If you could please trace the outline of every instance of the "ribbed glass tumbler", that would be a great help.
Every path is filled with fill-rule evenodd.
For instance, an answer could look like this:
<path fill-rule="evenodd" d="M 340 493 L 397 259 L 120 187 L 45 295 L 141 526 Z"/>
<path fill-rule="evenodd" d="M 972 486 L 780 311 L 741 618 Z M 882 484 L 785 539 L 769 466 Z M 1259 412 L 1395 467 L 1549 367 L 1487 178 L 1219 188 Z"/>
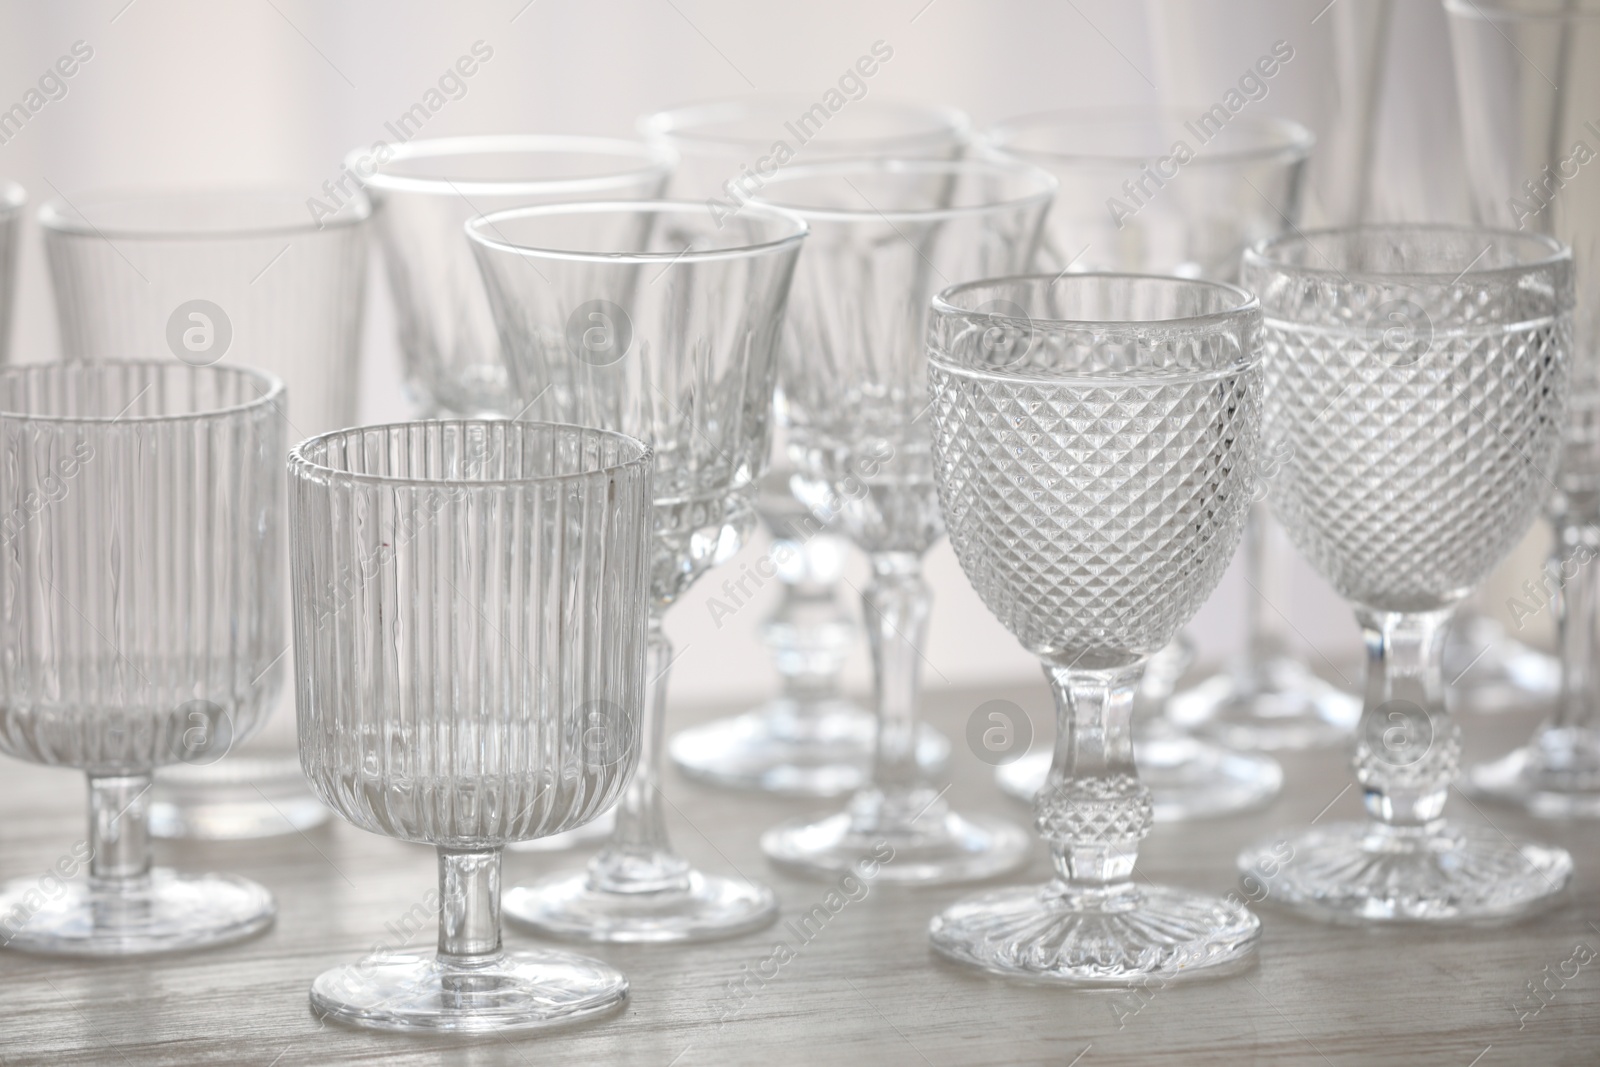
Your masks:
<path fill-rule="evenodd" d="M 1057 700 L 1057 741 L 1049 775 L 1034 799 L 1037 828 L 1050 847 L 1057 876 L 1046 884 L 983 893 L 957 902 L 931 921 L 933 947 L 947 956 L 1004 975 L 1063 983 L 1117 985 L 1192 977 L 1248 957 L 1259 935 L 1259 921 L 1243 904 L 1133 878 L 1139 842 L 1152 829 L 1152 798 L 1133 757 L 1133 697 L 1148 658 L 1166 645 L 1214 589 L 1240 541 L 1253 493 L 1261 398 L 1259 307 L 1250 294 L 1229 285 L 1154 276 L 1067 274 L 1003 279 L 948 288 L 935 301 L 929 344 L 935 475 L 952 545 L 968 578 L 991 611 L 1042 663 Z"/>
<path fill-rule="evenodd" d="M 1550 900 L 1568 880 L 1573 860 L 1563 849 L 1515 841 L 1495 828 L 1447 823 L 1443 807 L 1459 772 L 1460 732 L 1445 698 L 1442 662 L 1446 626 L 1454 610 L 1523 536 L 1553 488 L 1564 425 L 1572 333 L 1573 263 L 1568 249 L 1550 237 L 1474 228 L 1387 226 L 1311 232 L 1269 241 L 1245 253 L 1243 278 L 1264 306 L 1267 380 L 1265 446 L 1278 460 L 1271 487 L 1274 509 L 1303 555 L 1354 608 L 1368 648 L 1365 706 L 1354 744 L 1353 769 L 1370 817 L 1365 823 L 1321 824 L 1289 837 L 1286 863 L 1279 838 L 1247 848 L 1238 859 L 1243 872 L 1272 864 L 1269 898 L 1323 919 L 1366 922 L 1494 920 L 1518 915 Z"/>
<path fill-rule="evenodd" d="M 637 758 L 644 673 L 652 460 L 650 448 L 624 435 L 566 425 L 493 420 L 427 422 L 355 428 L 307 440 L 290 455 L 290 506 L 301 763 L 323 801 L 361 829 L 438 849 L 440 930 L 437 955 L 384 955 L 329 970 L 312 983 L 312 1009 L 356 1025 L 395 1030 L 482 1031 L 544 1026 L 611 1010 L 627 996 L 627 979 L 601 962 L 559 951 L 505 952 L 500 929 L 501 848 L 510 841 L 544 837 L 590 821 L 614 803 Z"/>
<path fill-rule="evenodd" d="M 238 940 L 270 925 L 276 906 L 265 888 L 240 878 L 151 868 L 148 823 L 152 771 L 159 767 L 206 761 L 255 732 L 273 706 L 285 668 L 280 536 L 285 438 L 283 385 L 266 374 L 237 367 L 190 367 L 171 359 L 162 363 L 36 364 L 0 370 L 0 674 L 0 750 L 31 762 L 84 769 L 89 777 L 90 835 L 57 865 L 63 873 L 86 865 L 88 879 L 51 887 L 33 877 L 0 888 L 2 943 L 31 952 L 112 955 L 173 951 Z"/>

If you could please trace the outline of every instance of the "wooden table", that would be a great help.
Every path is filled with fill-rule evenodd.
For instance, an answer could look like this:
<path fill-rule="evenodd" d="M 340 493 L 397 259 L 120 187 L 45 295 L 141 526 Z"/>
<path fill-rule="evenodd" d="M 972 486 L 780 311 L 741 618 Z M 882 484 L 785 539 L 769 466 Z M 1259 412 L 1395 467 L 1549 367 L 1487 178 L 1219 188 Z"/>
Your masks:
<path fill-rule="evenodd" d="M 1265 905 L 1259 960 L 1242 974 L 1145 993 L 1079 991 L 1012 984 L 945 963 L 927 947 L 927 918 L 967 889 L 897 890 L 881 885 L 845 908 L 730 1019 L 728 984 L 771 954 L 774 931 L 692 947 L 584 948 L 628 972 L 632 999 L 620 1014 L 575 1028 L 509 1037 L 423 1038 L 354 1031 L 312 1017 L 307 988 L 318 972 L 382 946 L 398 947 L 392 926 L 434 885 L 434 853 L 334 824 L 306 834 L 250 844 L 158 846 L 161 863 L 245 874 L 273 889 L 281 907 L 275 928 L 252 942 L 183 957 L 85 963 L 0 952 L 0 1063 L 97 1064 L 601 1064 L 690 1067 L 700 1065 L 1078 1064 L 1435 1064 L 1449 1066 L 1600 1064 L 1600 958 L 1576 969 L 1568 962 L 1600 948 L 1600 826 L 1544 825 L 1454 796 L 1453 815 L 1561 843 L 1577 858 L 1574 884 L 1556 908 L 1503 929 L 1366 930 L 1316 925 Z M 1267 812 L 1208 823 L 1160 827 L 1146 841 L 1139 865 L 1148 877 L 1224 892 L 1234 886 L 1233 855 L 1256 837 L 1360 813 L 1342 755 L 1330 752 L 1286 757 L 1288 792 Z M 718 792 L 669 775 L 666 787 L 675 842 L 698 864 L 766 880 L 777 888 L 786 920 L 822 901 L 829 886 L 783 876 L 764 861 L 755 843 L 760 829 L 816 804 Z M 0 876 L 37 876 L 84 834 L 82 777 L 5 760 L 0 787 Z M 962 740 L 967 716 L 980 702 L 999 697 L 1020 702 L 1049 739 L 1048 697 L 1042 686 L 1019 691 L 929 693 L 929 718 L 956 738 L 951 797 L 958 806 L 1026 819 L 1025 809 L 1001 796 Z M 1497 753 L 1529 733 L 1531 718 L 1467 717 L 1468 758 Z M 507 854 L 507 883 L 580 862 L 579 854 Z M 673 727 L 728 709 L 673 709 Z M 1040 846 L 1025 877 L 1042 881 L 1049 867 Z M 435 933 L 430 926 L 411 943 L 427 950 Z M 529 944 L 528 935 L 508 930 L 510 945 Z M 1535 1001 L 1529 982 L 1552 989 Z"/>

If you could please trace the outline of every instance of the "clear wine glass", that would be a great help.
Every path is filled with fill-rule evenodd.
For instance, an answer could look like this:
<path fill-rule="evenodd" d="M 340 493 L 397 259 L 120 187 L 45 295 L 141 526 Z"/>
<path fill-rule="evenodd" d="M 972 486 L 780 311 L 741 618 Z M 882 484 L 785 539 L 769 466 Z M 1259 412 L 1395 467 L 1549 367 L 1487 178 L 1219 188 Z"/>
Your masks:
<path fill-rule="evenodd" d="M 21 185 L 13 181 L 0 180 L 0 366 L 9 361 L 12 312 L 15 296 L 17 258 L 27 199 L 25 191 Z"/>
<path fill-rule="evenodd" d="M 788 168 L 769 181 L 755 201 L 797 213 L 813 230 L 798 272 L 784 347 L 783 388 L 789 423 L 789 448 L 810 500 L 824 502 L 844 532 L 869 556 L 874 574 L 862 597 L 876 680 L 878 732 L 872 777 L 839 813 L 793 820 L 766 831 L 761 844 L 770 859 L 808 874 L 830 876 L 849 870 L 881 841 L 890 843 L 897 858 L 878 875 L 887 881 L 927 885 L 977 879 L 1012 869 L 1027 858 L 1028 836 L 1010 821 L 955 813 L 914 758 L 919 679 L 932 596 L 921 574 L 922 557 L 944 532 L 933 479 L 926 372 L 925 321 L 932 293 L 952 283 L 1025 270 L 1031 262 L 1056 183 L 1047 172 L 1025 164 L 1000 160 L 943 162 L 863 160 Z"/>
<path fill-rule="evenodd" d="M 1267 399 L 1264 447 L 1281 457 L 1271 486 L 1275 510 L 1306 559 L 1354 606 L 1368 649 L 1365 705 L 1352 760 L 1370 820 L 1314 827 L 1289 838 L 1293 858 L 1274 879 L 1273 898 L 1318 917 L 1365 922 L 1493 919 L 1517 915 L 1547 901 L 1565 885 L 1573 863 L 1562 849 L 1514 841 L 1495 828 L 1449 824 L 1442 814 L 1459 763 L 1460 733 L 1443 696 L 1442 643 L 1451 612 L 1523 536 L 1552 488 L 1562 435 L 1572 329 L 1572 257 L 1564 245 L 1540 235 L 1457 227 L 1385 226 L 1314 232 L 1272 240 L 1245 253 L 1243 279 L 1261 300 L 1266 326 Z M 1241 871 L 1267 861 L 1277 838 L 1240 854 Z"/>
<path fill-rule="evenodd" d="M 652 443 L 656 452 L 655 529 L 649 633 L 648 676 L 639 768 L 617 807 L 616 830 L 585 870 L 562 873 L 507 893 L 508 915 L 546 934 L 603 941 L 668 942 L 727 936 L 768 925 L 776 916 L 775 897 L 766 885 L 697 871 L 674 851 L 667 836 L 659 782 L 662 733 L 672 647 L 661 625 L 664 613 L 703 572 L 732 557 L 755 524 L 753 496 L 767 456 L 779 329 L 806 226 L 789 215 L 752 208 L 721 218 L 701 202 L 655 201 L 549 205 L 492 214 L 467 224 L 503 342 L 513 397 L 533 416 L 618 429 Z"/>
<path fill-rule="evenodd" d="M 184 950 L 239 940 L 271 925 L 276 905 L 265 887 L 233 875 L 184 873 L 152 865 L 148 823 L 153 769 L 198 760 L 254 733 L 273 706 L 281 681 L 284 643 L 280 535 L 285 433 L 283 384 L 265 373 L 238 367 L 191 367 L 170 359 L 160 363 L 34 364 L 0 370 L 0 582 L 7 592 L 0 618 L 0 751 L 31 762 L 84 769 L 89 779 L 88 879 L 71 881 L 54 899 L 42 899 L 35 877 L 0 887 L 3 945 L 35 953 L 112 956 Z"/>
<path fill-rule="evenodd" d="M 953 547 L 964 571 L 990 610 L 1041 661 L 1056 697 L 1058 730 L 1050 777 L 1034 799 L 1037 828 L 1051 848 L 1056 875 L 1049 883 L 987 892 L 958 901 L 931 921 L 933 947 L 949 957 L 1005 975 L 1074 984 L 1117 984 L 1203 975 L 1251 955 L 1260 923 L 1243 903 L 1133 879 L 1138 844 L 1153 826 L 1151 790 L 1141 782 L 1132 740 L 1133 697 L 1148 658 L 1169 643 L 1215 588 L 1240 540 L 1253 494 L 1261 399 L 1260 309 L 1253 296 L 1234 286 L 1188 279 L 1094 273 L 1026 276 L 952 287 L 936 297 L 929 337 L 936 480 Z"/>
<path fill-rule="evenodd" d="M 1470 4 L 1447 1 L 1470 184 L 1479 221 L 1553 235 L 1573 247 L 1578 302 L 1574 312 L 1573 383 L 1559 487 L 1546 508 L 1557 533 L 1550 562 L 1529 584 L 1555 606 L 1561 649 L 1561 681 L 1553 715 L 1540 726 L 1528 744 L 1468 773 L 1467 788 L 1549 818 L 1600 817 L 1600 690 L 1593 665 L 1600 652 L 1600 575 L 1589 563 L 1600 550 L 1600 298 L 1600 190 L 1578 169 L 1593 155 L 1592 108 L 1600 83 L 1593 61 L 1600 47 L 1600 3 L 1589 0 L 1483 0 Z M 1518 591 L 1518 603 L 1530 613 L 1544 606 Z"/>
<path fill-rule="evenodd" d="M 39 211 L 65 360 L 159 360 L 258 366 L 285 381 L 289 406 L 283 413 L 293 440 L 355 422 L 367 257 L 368 202 L 358 196 L 327 217 L 313 217 L 301 193 L 262 189 L 84 192 L 49 202 Z M 312 796 L 296 758 L 291 697 L 286 688 L 254 743 L 242 750 L 221 748 L 159 771 L 150 799 L 151 831 L 158 837 L 213 839 L 251 838 L 296 832 L 324 822 L 330 813 Z"/>
<path fill-rule="evenodd" d="M 508 841 L 545 837 L 591 820 L 617 800 L 637 756 L 650 550 L 651 449 L 632 437 L 583 427 L 496 419 L 405 423 L 343 430 L 304 441 L 289 455 L 300 757 L 322 800 L 361 829 L 438 849 L 440 931 L 437 954 L 385 955 L 334 968 L 317 977 L 309 994 L 314 1011 L 352 1024 L 390 1030 L 483 1031 L 538 1027 L 595 1015 L 619 1007 L 629 989 L 623 974 L 598 961 L 556 950 L 504 952 L 501 941 L 501 849 Z"/>
<path fill-rule="evenodd" d="M 799 796 L 838 796 L 856 791 L 870 776 L 876 724 L 873 714 L 837 693 L 845 649 L 834 642 L 855 639 L 841 628 L 836 609 L 843 547 L 825 502 L 794 498 L 782 440 L 775 440 L 777 455 L 771 490 L 758 493 L 758 510 L 776 541 L 768 558 L 792 554 L 794 562 L 777 568 L 785 587 L 784 604 L 761 628 L 783 682 L 781 693 L 757 708 L 680 731 L 671 738 L 668 754 L 682 773 L 713 784 Z M 969 118 L 954 108 L 867 95 L 823 119 L 813 110 L 817 99 L 796 94 L 756 94 L 677 107 L 641 118 L 640 132 L 677 154 L 679 162 L 671 183 L 673 196 L 720 201 L 733 209 L 758 193 L 768 178 L 783 167 L 843 159 L 874 158 L 959 159 L 971 139 Z M 950 752 L 950 740 L 927 723 L 919 723 L 916 754 L 925 775 L 941 771 Z M 782 419 L 785 408 L 780 387 L 776 409 Z"/>

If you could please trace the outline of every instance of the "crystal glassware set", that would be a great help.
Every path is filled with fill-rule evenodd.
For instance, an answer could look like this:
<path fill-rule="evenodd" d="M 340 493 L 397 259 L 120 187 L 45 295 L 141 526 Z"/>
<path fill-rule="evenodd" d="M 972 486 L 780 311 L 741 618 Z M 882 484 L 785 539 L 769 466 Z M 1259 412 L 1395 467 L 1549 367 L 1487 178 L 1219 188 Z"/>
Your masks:
<path fill-rule="evenodd" d="M 621 972 L 580 954 L 505 949 L 500 920 L 568 941 L 675 944 L 748 933 L 777 917 L 770 887 L 691 866 L 668 840 L 660 784 L 670 646 L 661 620 L 703 574 L 736 554 L 763 516 L 789 594 L 769 623 L 789 687 L 772 705 L 680 736 L 673 761 L 711 784 L 807 796 L 850 795 L 844 809 L 774 825 L 759 842 L 773 864 L 830 879 L 892 849 L 875 878 L 908 887 L 986 881 L 1026 861 L 1030 836 L 1007 820 L 954 811 L 932 779 L 949 743 L 918 724 L 920 653 L 932 607 L 920 560 L 944 533 L 983 603 L 1042 665 L 1058 712 L 1053 756 L 1003 781 L 1030 799 L 1055 872 L 1046 884 L 981 891 L 932 917 L 929 938 L 942 955 L 1004 976 L 1090 987 L 1223 974 L 1249 960 L 1262 927 L 1241 901 L 1135 879 L 1137 848 L 1156 820 L 1216 814 L 1269 801 L 1282 779 L 1270 757 L 1221 746 L 1303 746 L 1349 731 L 1369 821 L 1320 827 L 1239 854 L 1242 876 L 1273 865 L 1275 901 L 1320 918 L 1365 923 L 1502 920 L 1547 904 L 1571 877 L 1570 855 L 1443 819 L 1461 748 L 1441 673 L 1446 623 L 1546 506 L 1562 520 L 1566 548 L 1600 538 L 1587 508 L 1595 375 L 1573 280 L 1586 270 L 1582 213 L 1550 212 L 1545 234 L 1444 226 L 1294 228 L 1308 135 L 1288 123 L 1239 123 L 1126 229 L 1080 210 L 1118 176 L 1158 159 L 1171 115 L 1056 114 L 1004 123 L 972 146 L 959 113 L 878 102 L 723 203 L 706 181 L 788 111 L 770 99 L 685 108 L 646 120 L 647 143 L 553 136 L 422 140 L 350 162 L 367 189 L 327 226 L 288 220 L 273 197 L 87 197 L 43 211 L 66 361 L 0 369 L 0 586 L 0 751 L 90 776 L 89 876 L 47 903 L 22 882 L 0 887 L 6 946 L 42 953 L 129 955 L 225 944 L 271 925 L 272 895 L 248 880 L 150 866 L 154 772 L 206 768 L 259 731 L 292 676 L 300 766 L 318 805 L 366 830 L 438 850 L 439 949 L 336 967 L 312 982 L 313 1009 L 354 1025 L 409 1031 L 487 1031 L 551 1025 L 616 1010 L 629 992 Z M 1262 486 L 1290 541 L 1354 607 L 1369 649 L 1363 709 L 1298 663 L 1262 612 L 1242 663 L 1170 702 L 1206 712 L 1165 715 L 1185 655 L 1173 645 L 1243 543 L 1263 535 Z M 1548 814 L 1590 814 L 1588 675 L 1572 657 L 1595 639 L 1590 597 L 1566 597 L 1567 700 L 1530 749 L 1470 777 L 1474 788 Z M 365 230 L 378 229 L 419 421 L 350 428 Z M 834 596 L 846 540 L 869 558 L 863 614 L 875 674 L 875 724 L 837 695 L 838 667 L 854 629 Z M 571 838 L 614 810 L 614 828 L 586 867 L 501 891 L 502 848 Z M 1491 146 L 1533 138 L 1538 100 L 1475 129 L 1485 206 L 1508 188 Z M 1516 20 L 1491 3 L 1455 13 L 1462 78 L 1508 77 L 1476 19 Z M 784 469 L 766 475 L 777 394 Z M 208 837 L 204 819 L 174 804 L 176 832 Z M 691 198 L 656 199 L 681 178 Z"/>

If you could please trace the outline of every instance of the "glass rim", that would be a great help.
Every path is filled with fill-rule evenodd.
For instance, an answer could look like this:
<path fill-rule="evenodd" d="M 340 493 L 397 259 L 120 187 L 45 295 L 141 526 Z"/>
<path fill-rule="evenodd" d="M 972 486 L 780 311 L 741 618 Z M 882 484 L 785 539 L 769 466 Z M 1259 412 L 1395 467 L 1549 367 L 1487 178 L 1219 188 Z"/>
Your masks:
<path fill-rule="evenodd" d="M 26 206 L 27 200 L 26 188 L 19 182 L 9 179 L 0 179 L 0 215 L 7 215 L 15 213 Z"/>
<path fill-rule="evenodd" d="M 1415 284 L 1437 283 L 1442 279 L 1454 282 L 1468 277 L 1485 280 L 1513 277 L 1573 261 L 1570 246 L 1553 237 L 1530 231 L 1447 223 L 1371 223 L 1358 225 L 1329 227 L 1305 231 L 1293 230 L 1259 240 L 1245 249 L 1242 260 L 1244 266 L 1304 277 L 1337 278 L 1353 284 L 1350 274 L 1366 279 Z M 1337 267 L 1291 264 L 1281 258 L 1282 250 L 1294 245 L 1302 245 L 1316 252 L 1313 238 L 1341 238 L 1362 235 L 1399 235 L 1403 234 L 1452 234 L 1490 239 L 1509 239 L 1542 247 L 1547 254 L 1510 265 L 1478 267 L 1474 261 L 1461 270 L 1342 270 Z"/>
<path fill-rule="evenodd" d="M 239 364 L 223 364 L 192 365 L 173 361 L 151 360 L 76 360 L 72 361 L 17 364 L 0 367 L 0 385 L 11 379 L 29 377 L 44 372 L 90 369 L 142 368 L 166 371 L 180 368 L 204 374 L 229 374 L 255 380 L 262 388 L 261 396 L 231 405 L 188 412 L 129 416 L 124 413 L 112 416 L 52 415 L 7 410 L 0 399 L 0 420 L 57 424 L 98 425 L 196 421 L 222 419 L 263 407 L 278 407 L 286 391 L 285 383 L 277 375 L 260 368 Z M 128 403 L 129 408 L 149 389 L 148 385 Z"/>
<path fill-rule="evenodd" d="M 1444 0 L 1444 7 L 1450 16 L 1487 22 L 1587 22 L 1600 20 L 1600 9 L 1590 7 L 1582 10 L 1561 9 L 1553 6 L 1548 10 L 1514 10 L 1507 6 L 1506 0 Z"/>
<path fill-rule="evenodd" d="M 79 194 L 74 201 L 60 195 L 42 205 L 38 213 L 39 225 L 48 232 L 69 236 L 152 241 L 163 240 L 188 241 L 232 240 L 287 235 L 310 236 L 329 229 L 339 230 L 364 223 L 371 215 L 371 203 L 362 195 L 336 207 L 334 213 L 321 221 L 309 215 L 302 221 L 205 228 L 188 226 L 98 225 L 76 207 L 76 203 L 173 203 L 187 206 L 194 198 L 213 195 L 258 202 L 274 200 L 303 205 L 299 192 L 283 187 L 209 186 L 189 188 L 95 189 Z"/>
<path fill-rule="evenodd" d="M 641 115 L 635 124 L 642 135 L 698 148 L 715 148 L 732 153 L 764 150 L 772 144 L 771 137 L 716 136 L 697 131 L 694 122 L 719 121 L 722 117 L 749 112 L 754 104 L 799 104 L 803 109 L 820 101 L 801 93 L 765 93 L 692 102 Z M 858 144 L 863 152 L 875 145 L 901 147 L 953 136 L 957 143 L 964 145 L 972 139 L 973 127 L 970 117 L 962 110 L 953 106 L 900 98 L 867 97 L 855 103 L 880 113 L 898 111 L 909 114 L 919 114 L 936 121 L 923 130 L 868 137 L 843 137 L 827 142 L 832 146 L 848 147 Z"/>
<path fill-rule="evenodd" d="M 395 153 L 388 164 L 378 164 L 370 175 L 363 175 L 355 163 L 371 154 L 371 148 L 355 148 L 346 153 L 343 161 L 364 187 L 385 192 L 408 192 L 444 196 L 472 193 L 484 196 L 598 194 L 629 186 L 645 176 L 669 177 L 677 161 L 675 153 L 644 140 L 580 135 L 544 134 L 491 134 L 417 139 L 388 147 Z M 578 153 L 636 158 L 640 165 L 610 173 L 588 177 L 454 180 L 442 177 L 418 177 L 385 173 L 382 168 L 403 160 L 435 159 L 497 153 L 508 155 Z"/>
<path fill-rule="evenodd" d="M 376 485 L 466 489 L 561 483 L 651 466 L 654 458 L 654 446 L 634 436 L 610 429 L 562 422 L 496 418 L 484 418 L 400 420 L 386 423 L 363 424 L 314 435 L 299 442 L 289 449 L 288 460 L 291 469 L 333 479 Z M 539 474 L 513 478 L 465 479 L 458 477 L 419 478 L 349 471 L 309 458 L 306 449 L 336 438 L 361 433 L 382 432 L 428 426 L 449 424 L 484 426 L 512 424 L 556 430 L 567 429 L 613 439 L 636 448 L 637 454 L 627 459 L 586 470 L 561 474 Z"/>
<path fill-rule="evenodd" d="M 996 211 L 1052 202 L 1059 188 L 1059 180 L 1046 169 L 1022 160 L 969 158 L 957 160 L 907 160 L 867 157 L 854 159 L 843 159 L 784 168 L 766 182 L 739 210 L 755 205 L 792 214 L 808 221 L 851 222 L 876 219 L 888 222 L 930 222 L 974 216 Z M 772 186 L 800 180 L 871 172 L 898 174 L 946 174 L 952 176 L 981 173 L 1027 178 L 1043 182 L 1039 190 L 1021 195 L 995 199 L 982 204 L 912 209 L 881 210 L 870 205 L 860 209 L 798 206 L 773 199 L 767 193 Z"/>
<path fill-rule="evenodd" d="M 711 211 L 704 202 L 681 200 L 636 200 L 632 201 L 583 201 L 536 205 L 503 210 L 471 218 L 464 225 L 465 234 L 474 244 L 487 249 L 543 260 L 619 264 L 706 262 L 746 258 L 781 251 L 801 242 L 810 231 L 807 222 L 795 213 L 763 206 L 754 211 L 757 216 L 790 224 L 793 230 L 774 239 L 746 245 L 736 245 L 699 251 L 662 252 L 599 252 L 557 249 L 517 243 L 486 235 L 485 231 L 501 223 L 536 217 L 610 213 L 665 214 L 693 212 L 697 217 L 706 217 Z M 737 214 L 742 215 L 752 207 L 746 203 Z"/>
<path fill-rule="evenodd" d="M 1174 106 L 1156 107 L 1064 108 L 1018 115 L 994 124 L 981 132 L 981 142 L 987 150 L 1020 159 L 1130 166 L 1161 158 L 1160 154 L 1029 149 L 1003 143 L 1002 137 L 1071 121 L 1162 118 L 1181 122 L 1194 119 L 1193 112 Z M 1196 151 L 1188 165 L 1218 166 L 1282 158 L 1285 162 L 1307 160 L 1314 149 L 1316 138 L 1310 129 L 1298 122 L 1278 116 L 1239 114 L 1231 117 L 1228 128 L 1240 119 L 1253 130 L 1277 135 L 1275 142 L 1232 149 L 1218 148 L 1208 152 Z"/>

